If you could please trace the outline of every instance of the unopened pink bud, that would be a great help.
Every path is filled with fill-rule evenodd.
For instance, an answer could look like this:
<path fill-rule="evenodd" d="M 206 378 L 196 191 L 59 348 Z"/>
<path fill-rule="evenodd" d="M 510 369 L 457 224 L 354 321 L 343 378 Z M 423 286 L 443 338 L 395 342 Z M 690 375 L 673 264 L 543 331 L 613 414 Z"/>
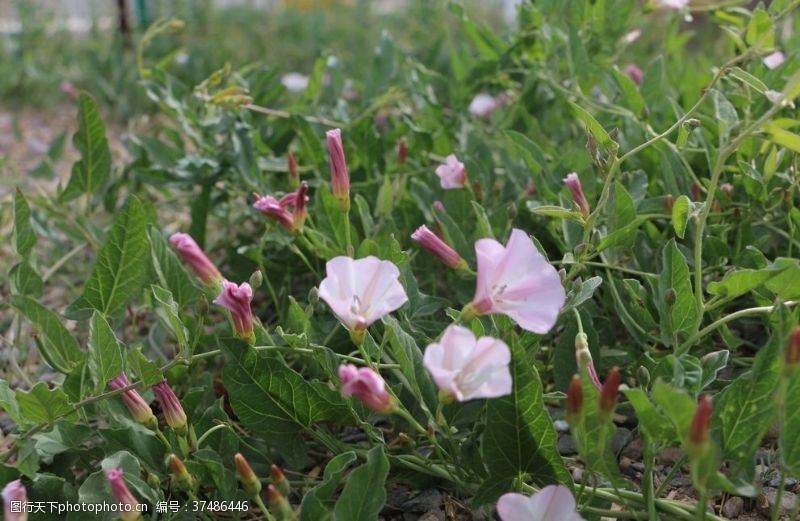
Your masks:
<path fill-rule="evenodd" d="M 135 389 L 130 389 L 119 394 L 124 404 L 129 411 L 134 420 L 152 429 L 157 428 L 157 421 L 149 405 Z M 108 382 L 108 386 L 113 390 L 118 390 L 130 386 L 130 382 L 124 373 L 120 373 L 117 377 Z"/>
<path fill-rule="evenodd" d="M 298 166 L 295 155 L 290 151 L 287 156 L 287 167 L 289 175 L 289 179 L 293 186 L 297 186 L 299 179 Z"/>
<path fill-rule="evenodd" d="M 640 85 L 643 79 L 643 72 L 637 65 L 633 64 L 628 64 L 624 70 L 625 74 L 637 85 Z"/>
<path fill-rule="evenodd" d="M 341 365 L 338 372 L 342 385 L 342 395 L 347 398 L 354 396 L 359 399 L 362 403 L 375 412 L 388 413 L 394 408 L 394 399 L 386 390 L 384 381 L 380 375 L 371 369 L 366 367 L 358 368 L 354 365 Z"/>
<path fill-rule="evenodd" d="M 398 144 L 398 151 L 397 149 L 398 157 L 398 163 L 401 165 L 405 164 L 406 159 L 408 150 L 407 149 L 407 145 L 405 139 L 401 138 Z"/>
<path fill-rule="evenodd" d="M 245 282 L 237 286 L 235 283 L 225 280 L 222 285 L 222 289 L 220 293 L 214 301 L 214 303 L 226 308 L 230 313 L 234 326 L 237 337 L 252 344 L 255 340 L 253 325 L 253 317 L 250 304 L 253 296 L 252 288 L 249 283 Z"/>
<path fill-rule="evenodd" d="M 294 231 L 301 230 L 307 217 L 307 206 L 308 198 L 307 194 L 308 188 L 308 184 L 306 181 L 302 181 L 296 193 L 293 215 L 293 225 L 292 227 Z"/>
<path fill-rule="evenodd" d="M 169 385 L 165 380 L 153 386 L 153 391 L 160 405 L 167 423 L 174 431 L 180 435 L 184 436 L 188 433 L 187 417 L 179 400 Z"/>
<path fill-rule="evenodd" d="M 705 451 L 706 445 L 709 440 L 710 427 L 712 412 L 712 401 L 710 395 L 702 395 L 699 400 L 697 407 L 690 426 L 689 437 L 689 444 L 690 454 L 693 452 L 698 455 Z"/>
<path fill-rule="evenodd" d="M 27 521 L 28 517 L 28 501 L 26 488 L 19 479 L 10 482 L 2 489 L 2 496 L 4 508 L 4 521 Z"/>
<path fill-rule="evenodd" d="M 169 241 L 183 261 L 188 264 L 195 273 L 205 284 L 213 286 L 221 283 L 222 277 L 216 266 L 212 263 L 190 235 L 183 233 L 175 233 L 169 239 Z"/>
<path fill-rule="evenodd" d="M 331 182 L 332 192 L 334 196 L 340 203 L 344 209 L 349 209 L 350 203 L 350 186 L 349 175 L 342 143 L 341 133 L 341 129 L 333 129 L 326 133 L 329 162 L 331 173 Z"/>
<path fill-rule="evenodd" d="M 141 519 L 141 514 L 137 510 L 139 502 L 133 495 L 125 482 L 123 470 L 120 468 L 108 470 L 106 473 L 107 479 L 111 487 L 111 491 L 118 502 L 127 506 L 121 509 L 120 516 L 124 521 L 135 521 Z"/>
<path fill-rule="evenodd" d="M 268 216 L 274 219 L 288 231 L 293 231 L 294 219 L 292 214 L 286 207 L 286 205 L 282 204 L 282 200 L 279 200 L 272 196 L 261 196 L 255 193 L 256 199 L 253 207 L 263 214 Z"/>
<path fill-rule="evenodd" d="M 451 268 L 458 269 L 467 268 L 466 263 L 454 249 L 453 249 L 423 224 L 410 237 L 422 247 L 439 259 L 442 263 Z"/>
<path fill-rule="evenodd" d="M 573 172 L 569 174 L 564 178 L 564 182 L 571 192 L 573 201 L 576 206 L 584 217 L 588 217 L 590 214 L 590 208 L 583 191 L 580 180 L 577 174 Z"/>

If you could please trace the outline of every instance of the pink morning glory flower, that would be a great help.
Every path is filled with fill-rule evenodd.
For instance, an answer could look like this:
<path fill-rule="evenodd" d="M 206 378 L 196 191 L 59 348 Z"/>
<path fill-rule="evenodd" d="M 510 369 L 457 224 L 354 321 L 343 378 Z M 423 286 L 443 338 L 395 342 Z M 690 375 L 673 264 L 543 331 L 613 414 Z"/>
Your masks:
<path fill-rule="evenodd" d="M 212 263 L 190 235 L 183 233 L 176 233 L 170 236 L 169 241 L 180 257 L 195 273 L 204 283 L 213 286 L 218 284 L 222 280 L 222 276 L 214 264 Z"/>
<path fill-rule="evenodd" d="M 340 365 L 338 372 L 342 385 L 342 395 L 346 398 L 354 396 L 370 409 L 376 412 L 385 413 L 390 412 L 394 406 L 394 401 L 391 395 L 387 392 L 384 380 L 378 373 L 367 367 L 358 368 L 354 365 Z"/>
<path fill-rule="evenodd" d="M 497 108 L 497 102 L 494 97 L 486 93 L 479 93 L 471 100 L 468 110 L 473 116 L 480 117 L 486 117 Z"/>
<path fill-rule="evenodd" d="M 458 269 L 462 269 L 467 268 L 466 263 L 456 251 L 435 234 L 426 226 L 422 224 L 410 237 L 423 248 L 439 259 L 442 263 L 451 268 Z"/>
<path fill-rule="evenodd" d="M 291 92 L 302 92 L 308 87 L 309 81 L 309 77 L 297 72 L 291 72 L 281 76 L 281 82 L 284 87 Z"/>
<path fill-rule="evenodd" d="M 466 185 L 467 177 L 465 166 L 453 153 L 446 157 L 445 162 L 439 165 L 435 171 L 436 175 L 440 177 L 440 184 L 443 189 L 455 189 L 462 188 Z"/>
<path fill-rule="evenodd" d="M 497 511 L 502 521 L 584 521 L 582 517 L 577 513 L 575 500 L 571 492 L 567 487 L 559 485 L 550 485 L 529 497 L 516 493 L 507 493 L 500 497 L 497 504 Z"/>
<path fill-rule="evenodd" d="M 26 506 L 28 500 L 26 488 L 19 479 L 10 482 L 4 487 L 1 493 L 4 507 L 4 521 L 27 521 L 28 517 Z"/>
<path fill-rule="evenodd" d="M 547 333 L 554 325 L 566 297 L 558 272 L 544 258 L 536 248 L 528 234 L 518 229 L 513 229 L 506 247 L 493 239 L 481 239 L 476 242 L 475 247 L 477 258 L 477 279 L 475 295 L 469 310 L 478 314 L 497 313 L 507 315 L 525 330 L 541 334 Z"/>
<path fill-rule="evenodd" d="M 493 398 L 510 394 L 512 390 L 512 379 L 509 367 L 511 356 L 508 346 L 501 340 L 486 336 L 478 338 L 467 328 L 451 324 L 445 331 L 440 341 L 429 345 L 424 353 L 424 364 L 439 388 L 442 394 L 459 402 L 479 398 Z"/>
<path fill-rule="evenodd" d="M 253 317 L 250 304 L 253 297 L 253 292 L 249 283 L 245 282 L 238 286 L 234 283 L 226 280 L 223 281 L 222 290 L 214 301 L 214 303 L 228 309 L 232 318 L 237 337 L 249 342 L 253 343 L 255 339 L 253 329 Z"/>
<path fill-rule="evenodd" d="M 107 470 L 106 475 L 107 479 L 111 487 L 111 491 L 118 502 L 125 506 L 120 509 L 120 517 L 125 521 L 133 521 L 141 519 L 141 515 L 137 509 L 139 502 L 131 492 L 126 483 L 124 477 L 124 471 L 120 468 Z"/>
<path fill-rule="evenodd" d="M 326 268 L 327 277 L 319 285 L 319 297 L 325 301 L 344 325 L 352 332 L 363 331 L 381 317 L 398 309 L 408 300 L 405 290 L 399 281 L 400 270 L 391 262 L 372 256 L 360 259 L 353 259 L 343 255 L 327 261 Z"/>
<path fill-rule="evenodd" d="M 774 69 L 784 63 L 785 59 L 785 55 L 780 51 L 776 51 L 763 58 L 763 62 L 768 69 Z"/>
<path fill-rule="evenodd" d="M 637 29 L 634 29 L 624 35 L 623 40 L 626 43 L 632 43 L 639 39 L 641 35 L 641 30 Z"/>

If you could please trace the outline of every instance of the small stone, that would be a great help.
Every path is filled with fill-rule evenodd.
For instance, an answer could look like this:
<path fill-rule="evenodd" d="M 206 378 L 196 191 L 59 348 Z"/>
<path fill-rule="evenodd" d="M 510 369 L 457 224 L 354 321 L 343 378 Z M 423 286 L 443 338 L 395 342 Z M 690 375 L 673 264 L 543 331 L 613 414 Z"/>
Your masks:
<path fill-rule="evenodd" d="M 612 439 L 612 450 L 614 454 L 620 453 L 623 448 L 628 444 L 631 439 L 631 431 L 628 429 L 623 427 L 616 430 L 614 435 Z"/>
<path fill-rule="evenodd" d="M 758 507 L 762 514 L 769 515 L 776 508 L 777 494 L 777 489 L 770 487 L 764 487 L 757 501 Z M 781 504 L 779 510 L 779 515 L 784 516 L 788 516 L 790 512 L 794 509 L 797 503 L 797 495 L 788 491 L 784 491 L 781 500 Z"/>
<path fill-rule="evenodd" d="M 557 447 L 559 454 L 564 455 L 573 455 L 577 453 L 574 441 L 570 434 L 562 434 L 558 440 Z"/>
<path fill-rule="evenodd" d="M 729 498 L 724 504 L 722 508 L 722 514 L 727 518 L 734 518 L 739 517 L 743 509 L 744 504 L 743 499 L 739 497 L 734 496 Z"/>
<path fill-rule="evenodd" d="M 660 462 L 665 465 L 672 466 L 676 464 L 684 455 L 683 450 L 679 448 L 669 447 L 664 449 L 659 453 L 658 458 Z"/>
<path fill-rule="evenodd" d="M 674 488 L 688 487 L 692 486 L 692 482 L 690 477 L 685 475 L 678 475 L 673 478 L 670 483 L 670 486 Z"/>
<path fill-rule="evenodd" d="M 401 509 L 408 512 L 423 513 L 438 509 L 441 507 L 443 499 L 441 492 L 435 489 L 428 489 L 423 491 L 419 494 L 401 505 Z"/>
<path fill-rule="evenodd" d="M 556 420 L 553 422 L 555 430 L 560 433 L 568 432 L 570 429 L 569 424 L 564 420 Z"/>
<path fill-rule="evenodd" d="M 584 472 L 583 468 L 579 467 L 576 467 L 572 469 L 572 477 L 574 482 L 577 483 L 582 483 Z"/>
<path fill-rule="evenodd" d="M 642 472 L 644 472 L 646 467 L 644 463 L 640 461 L 634 461 L 633 465 L 632 463 L 632 468 L 637 471 Z"/>
<path fill-rule="evenodd" d="M 768 483 L 770 487 L 778 488 L 780 485 L 781 477 L 779 472 L 774 472 L 771 476 Z M 793 478 L 786 476 L 784 483 L 784 489 L 791 489 L 797 484 L 797 480 Z"/>
<path fill-rule="evenodd" d="M 643 442 L 641 438 L 635 438 L 622 449 L 621 456 L 627 457 L 634 461 L 641 461 L 643 454 Z"/>
<path fill-rule="evenodd" d="M 446 521 L 446 517 L 444 512 L 440 510 L 433 510 L 427 512 L 420 517 L 419 517 L 418 521 Z"/>

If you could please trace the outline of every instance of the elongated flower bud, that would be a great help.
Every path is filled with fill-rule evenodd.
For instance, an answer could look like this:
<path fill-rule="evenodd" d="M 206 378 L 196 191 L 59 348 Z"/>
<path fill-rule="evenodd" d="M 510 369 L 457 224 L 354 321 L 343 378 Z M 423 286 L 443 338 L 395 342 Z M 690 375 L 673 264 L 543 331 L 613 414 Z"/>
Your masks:
<path fill-rule="evenodd" d="M 269 508 L 278 521 L 288 521 L 294 518 L 294 512 L 289 502 L 279 490 L 274 486 L 270 484 L 267 490 Z"/>
<path fill-rule="evenodd" d="M 577 367 L 582 371 L 586 371 L 591 381 L 598 391 L 602 390 L 602 385 L 600 382 L 595 369 L 592 356 L 588 344 L 588 336 L 584 333 L 579 332 L 575 338 L 576 362 Z"/>
<path fill-rule="evenodd" d="M 4 521 L 27 521 L 28 517 L 27 508 L 28 501 L 26 488 L 19 479 L 10 482 L 3 488 L 2 493 L 4 512 Z"/>
<path fill-rule="evenodd" d="M 795 373 L 800 367 L 800 325 L 794 329 L 789 338 L 786 349 L 784 358 L 785 362 L 785 374 L 789 376 Z"/>
<path fill-rule="evenodd" d="M 341 129 L 335 129 L 327 132 L 326 134 L 329 162 L 331 173 L 331 183 L 332 193 L 339 202 L 345 211 L 349 210 L 350 204 L 350 186 L 349 175 L 342 143 L 341 133 Z"/>
<path fill-rule="evenodd" d="M 391 412 L 395 405 L 393 397 L 386 391 L 384 379 L 377 373 L 368 367 L 358 368 L 354 365 L 343 365 L 339 367 L 338 373 L 342 384 L 342 395 L 347 398 L 354 396 L 372 410 L 376 412 L 385 413 Z"/>
<path fill-rule="evenodd" d="M 177 434 L 184 436 L 188 433 L 187 418 L 180 402 L 166 380 L 152 386 L 154 393 L 160 405 L 167 423 Z"/>
<path fill-rule="evenodd" d="M 407 157 L 407 145 L 405 139 L 401 138 L 398 143 L 397 153 L 398 155 L 398 164 L 404 165 Z"/>
<path fill-rule="evenodd" d="M 288 231 L 293 231 L 294 219 L 292 214 L 284 204 L 281 204 L 281 200 L 269 195 L 264 196 L 255 193 L 256 199 L 253 205 L 254 208 L 263 214 L 275 220 Z"/>
<path fill-rule="evenodd" d="M 183 233 L 174 233 L 169 239 L 170 243 L 184 262 L 189 265 L 198 277 L 206 284 L 212 286 L 218 285 L 222 281 L 222 277 L 216 266 L 212 263 L 190 235 Z"/>
<path fill-rule="evenodd" d="M 293 214 L 293 222 L 292 229 L 295 231 L 302 229 L 307 217 L 307 206 L 308 198 L 307 194 L 308 188 L 308 184 L 306 181 L 302 181 L 296 193 L 296 197 Z"/>
<path fill-rule="evenodd" d="M 419 244 L 423 248 L 432 254 L 448 267 L 455 269 L 467 269 L 466 263 L 455 250 L 438 237 L 426 226 L 422 224 L 410 237 Z"/>
<path fill-rule="evenodd" d="M 289 177 L 290 184 L 294 187 L 298 187 L 299 179 L 298 167 L 295 155 L 290 151 L 287 156 L 287 166 Z"/>
<path fill-rule="evenodd" d="M 170 454 L 168 459 L 172 487 L 178 490 L 185 491 L 192 491 L 196 486 L 196 479 L 191 475 L 181 459 L 176 454 Z"/>
<path fill-rule="evenodd" d="M 124 404 L 135 421 L 152 429 L 157 428 L 157 420 L 148 404 L 136 390 L 132 389 L 124 391 L 120 394 Z M 117 377 L 108 382 L 108 386 L 113 390 L 118 390 L 130 386 L 130 382 L 124 373 L 120 373 Z"/>
<path fill-rule="evenodd" d="M 702 395 L 699 399 L 697 407 L 690 426 L 689 435 L 689 454 L 695 457 L 702 455 L 708 447 L 710 427 L 712 412 L 712 401 L 710 396 L 706 395 Z"/>
<path fill-rule="evenodd" d="M 286 477 L 281 468 L 273 464 L 271 467 L 270 471 L 272 482 L 281 494 L 285 496 L 289 495 L 291 491 L 291 487 L 289 482 Z"/>
<path fill-rule="evenodd" d="M 255 497 L 259 495 L 262 486 L 260 481 L 245 458 L 241 453 L 237 453 L 234 457 L 234 461 L 238 476 L 243 488 L 248 495 L 252 497 Z"/>
<path fill-rule="evenodd" d="M 567 175 L 563 180 L 565 184 L 569 189 L 572 195 L 573 202 L 584 217 L 588 217 L 590 213 L 590 208 L 583 191 L 581 183 L 577 173 L 574 172 Z"/>
<path fill-rule="evenodd" d="M 599 407 L 600 412 L 609 415 L 614 412 L 618 398 L 618 391 L 621 379 L 620 373 L 618 367 L 613 367 L 608 374 L 600 392 Z"/>
<path fill-rule="evenodd" d="M 251 286 L 246 282 L 237 286 L 235 283 L 225 280 L 222 284 L 222 289 L 220 293 L 214 301 L 214 303 L 227 309 L 230 313 L 234 326 L 236 336 L 252 345 L 255 341 L 252 310 L 250 304 L 253 297 L 253 292 Z"/>
<path fill-rule="evenodd" d="M 125 481 L 123 470 L 120 468 L 108 470 L 106 476 L 111 488 L 112 493 L 117 500 L 121 505 L 120 517 L 125 521 L 136 521 L 141 519 L 141 515 L 137 510 L 139 503 L 129 489 Z"/>
<path fill-rule="evenodd" d="M 566 402 L 566 412 L 565 416 L 568 423 L 573 426 L 578 424 L 583 413 L 583 390 L 580 376 L 576 374 L 573 377 L 568 388 Z"/>

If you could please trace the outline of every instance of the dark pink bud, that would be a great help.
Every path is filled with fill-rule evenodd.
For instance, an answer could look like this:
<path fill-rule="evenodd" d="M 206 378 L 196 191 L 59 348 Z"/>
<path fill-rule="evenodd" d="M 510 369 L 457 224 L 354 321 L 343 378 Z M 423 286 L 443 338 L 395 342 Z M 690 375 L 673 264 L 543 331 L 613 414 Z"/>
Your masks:
<path fill-rule="evenodd" d="M 709 439 L 709 435 L 712 412 L 712 401 L 710 396 L 706 395 L 702 395 L 699 400 L 690 428 L 689 435 L 689 441 L 697 448 L 703 446 Z"/>
<path fill-rule="evenodd" d="M 129 389 L 120 394 L 124 404 L 129 411 L 134 420 L 148 427 L 153 428 L 157 428 L 157 421 L 149 405 L 135 389 Z M 108 386 L 113 390 L 123 389 L 131 385 L 130 382 L 124 373 L 120 373 L 117 377 L 108 382 Z"/>
<path fill-rule="evenodd" d="M 216 266 L 212 263 L 190 235 L 183 233 L 175 233 L 169 239 L 169 241 L 178 254 L 186 264 L 188 264 L 195 273 L 204 283 L 214 286 L 221 282 L 222 277 Z"/>
<path fill-rule="evenodd" d="M 334 129 L 326 133 L 329 162 L 331 173 L 331 182 L 332 192 L 335 198 L 339 200 L 344 209 L 349 209 L 350 201 L 350 187 L 349 174 L 344 153 L 340 129 Z"/>
<path fill-rule="evenodd" d="M 460 269 L 466 268 L 466 263 L 454 249 L 453 249 L 423 224 L 410 237 L 422 247 L 439 259 L 442 263 L 451 268 Z"/>
<path fill-rule="evenodd" d="M 577 174 L 574 172 L 569 174 L 564 178 L 564 182 L 571 192 L 573 201 L 576 206 L 584 217 L 588 217 L 590 213 L 590 208 L 583 191 L 580 180 Z"/>
<path fill-rule="evenodd" d="M 153 391 L 160 405 L 167 423 L 175 432 L 181 435 L 186 435 L 188 431 L 187 418 L 185 413 L 179 400 L 165 379 L 152 387 Z"/>
<path fill-rule="evenodd" d="M 141 515 L 137 510 L 139 502 L 133 495 L 125 482 L 123 470 L 120 468 L 108 470 L 106 473 L 107 479 L 110 485 L 112 493 L 119 503 L 127 506 L 121 510 L 120 517 L 125 521 L 135 521 L 141 519 Z"/>
<path fill-rule="evenodd" d="M 639 67 L 634 64 L 628 64 L 624 70 L 625 73 L 636 85 L 640 85 L 643 79 L 643 71 Z"/>

